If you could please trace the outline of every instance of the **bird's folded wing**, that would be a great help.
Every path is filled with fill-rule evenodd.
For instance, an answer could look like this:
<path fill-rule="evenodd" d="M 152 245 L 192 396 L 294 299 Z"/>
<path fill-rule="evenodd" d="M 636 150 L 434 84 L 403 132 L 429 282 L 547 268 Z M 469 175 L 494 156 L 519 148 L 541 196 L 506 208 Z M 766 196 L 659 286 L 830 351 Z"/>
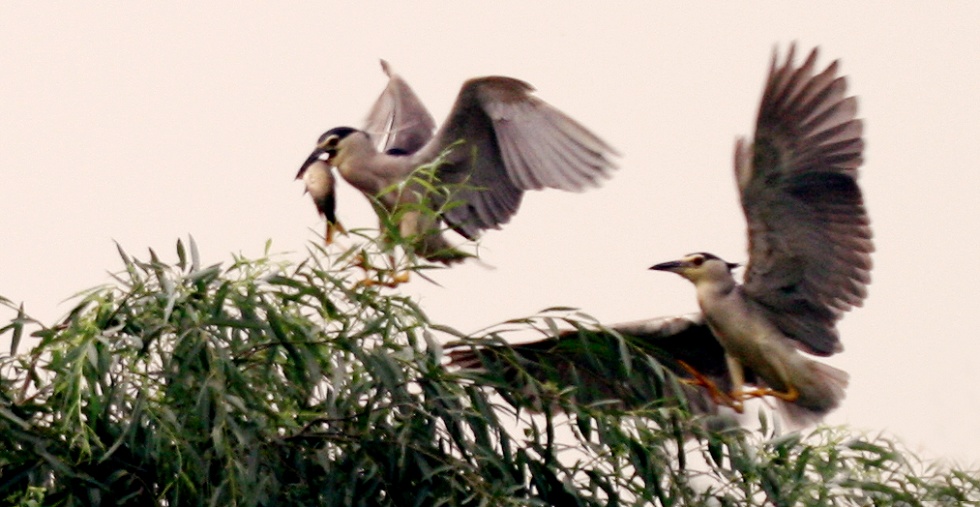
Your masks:
<path fill-rule="evenodd" d="M 856 119 L 856 98 L 846 96 L 846 78 L 837 76 L 837 61 L 819 74 L 813 74 L 818 51 L 814 50 L 800 67 L 794 66 L 792 46 L 784 64 L 778 65 L 774 54 L 758 117 L 754 140 L 750 146 L 739 140 L 736 150 L 736 176 L 749 232 L 749 261 L 745 277 L 745 292 L 785 334 L 799 341 L 808 351 L 825 356 L 841 350 L 835 324 L 843 312 L 862 304 L 870 278 L 872 243 L 869 222 L 857 180 L 863 147 L 861 120 Z"/>

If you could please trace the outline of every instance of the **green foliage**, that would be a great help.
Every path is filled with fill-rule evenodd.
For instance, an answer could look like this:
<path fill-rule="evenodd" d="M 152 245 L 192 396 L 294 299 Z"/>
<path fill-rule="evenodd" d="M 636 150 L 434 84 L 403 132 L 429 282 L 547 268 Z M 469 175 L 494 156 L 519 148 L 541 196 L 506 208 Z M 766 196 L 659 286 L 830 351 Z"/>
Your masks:
<path fill-rule="evenodd" d="M 0 302 L 19 313 L 0 333 L 15 342 L 11 354 L 0 357 L 0 498 L 13 505 L 648 505 L 955 505 L 980 501 L 980 485 L 975 474 L 924 465 L 886 439 L 861 437 L 830 429 L 776 436 L 772 431 L 711 430 L 673 402 L 627 409 L 606 404 L 576 401 L 572 390 L 521 378 L 554 399 L 535 415 L 514 398 L 511 404 L 491 392 L 515 380 L 493 370 L 480 377 L 446 370 L 440 343 L 463 334 L 432 323 L 414 302 L 394 291 L 362 283 L 364 262 L 386 254 L 367 245 L 338 254 L 315 250 L 298 266 L 275 260 L 234 258 L 229 265 L 202 266 L 193 244 L 177 243 L 176 262 L 164 263 L 151 251 L 147 261 L 120 252 L 124 264 L 113 285 L 86 292 L 64 321 L 49 327 L 33 320 L 7 299 Z M 543 316 L 508 323 L 513 328 L 553 330 L 578 317 L 556 309 Z M 16 353 L 17 343 L 29 327 L 39 341 L 28 353 Z M 626 349 L 615 353 L 626 361 L 642 360 Z M 674 382 L 668 373 L 642 382 Z"/>
<path fill-rule="evenodd" d="M 353 231 L 368 244 L 388 253 L 387 264 L 371 264 L 372 256 L 363 256 L 362 260 L 372 272 L 378 267 L 376 282 L 386 283 L 385 276 L 395 277 L 395 267 L 421 274 L 424 270 L 434 267 L 423 262 L 425 258 L 447 264 L 458 262 L 478 256 L 466 250 L 472 243 L 457 246 L 453 246 L 441 239 L 441 234 L 451 229 L 444 223 L 446 214 L 464 203 L 457 197 L 464 193 L 483 189 L 471 184 L 468 179 L 458 182 L 440 181 L 439 171 L 450 154 L 465 144 L 461 140 L 448 146 L 432 163 L 419 166 L 404 180 L 381 190 L 378 195 L 370 198 L 371 204 L 379 218 L 379 228 Z"/>

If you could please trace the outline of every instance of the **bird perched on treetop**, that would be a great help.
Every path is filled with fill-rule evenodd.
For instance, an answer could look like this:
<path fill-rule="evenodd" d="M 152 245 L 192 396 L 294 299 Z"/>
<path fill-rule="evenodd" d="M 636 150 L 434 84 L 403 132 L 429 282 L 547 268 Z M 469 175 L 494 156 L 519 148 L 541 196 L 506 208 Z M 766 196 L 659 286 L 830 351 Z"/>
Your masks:
<path fill-rule="evenodd" d="M 617 153 L 610 145 L 568 116 L 531 94 L 533 88 L 521 80 L 496 76 L 471 79 L 465 82 L 448 117 L 438 131 L 430 114 L 405 81 L 384 61 L 380 62 L 390 81 L 369 113 L 363 130 L 347 127 L 332 128 L 319 137 L 316 147 L 301 167 L 296 178 L 302 178 L 317 207 L 327 221 L 326 241 L 330 243 L 337 220 L 335 214 L 334 179 L 330 169 L 335 167 L 344 179 L 371 199 L 375 197 L 385 213 L 401 203 L 418 203 L 424 186 L 407 182 L 418 167 L 432 163 L 453 146 L 435 168 L 435 185 L 455 186 L 450 194 L 428 193 L 427 203 L 438 215 L 415 212 L 404 213 L 398 225 L 402 238 L 414 238 L 414 251 L 428 260 L 451 264 L 469 256 L 454 248 L 440 233 L 440 220 L 468 239 L 475 239 L 483 229 L 499 228 L 517 211 L 525 190 L 548 188 L 577 191 L 596 185 L 615 167 L 610 157 Z"/>
<path fill-rule="evenodd" d="M 744 214 L 748 222 L 749 260 L 742 285 L 731 274 L 736 266 L 708 253 L 692 253 L 679 260 L 657 264 L 650 269 L 675 272 L 695 284 L 701 314 L 681 320 L 671 318 L 609 327 L 614 331 L 635 336 L 668 358 L 665 363 L 676 372 L 708 387 L 715 400 L 740 409 L 743 400 L 760 396 L 776 396 L 790 422 L 798 425 L 815 421 L 840 404 L 848 381 L 847 373 L 803 355 L 829 356 L 842 350 L 836 324 L 844 312 L 862 304 L 870 281 L 872 234 L 857 179 L 863 151 L 862 122 L 856 118 L 857 99 L 846 96 L 846 78 L 837 76 L 838 62 L 833 62 L 822 72 L 814 73 L 818 50 L 814 49 L 802 65 L 795 65 L 793 45 L 781 66 L 774 53 L 760 108 L 753 141 L 738 140 L 735 152 L 735 175 Z M 561 340 L 582 339 L 576 333 L 534 345 L 536 353 L 547 347 L 559 347 Z M 481 351 L 455 351 L 454 361 L 471 365 Z M 570 356 L 558 359 L 573 367 L 577 359 Z M 757 388 L 744 390 L 745 383 Z"/>

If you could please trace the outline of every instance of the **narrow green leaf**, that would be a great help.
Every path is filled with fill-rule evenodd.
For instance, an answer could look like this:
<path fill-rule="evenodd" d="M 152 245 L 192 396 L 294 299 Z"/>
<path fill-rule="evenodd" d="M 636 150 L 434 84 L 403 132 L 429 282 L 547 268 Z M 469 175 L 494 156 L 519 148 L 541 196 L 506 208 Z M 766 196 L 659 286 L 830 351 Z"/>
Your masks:
<path fill-rule="evenodd" d="M 13 357 L 17 354 L 17 350 L 21 341 L 25 322 L 27 317 L 24 311 L 24 306 L 22 302 L 18 308 L 17 316 L 12 324 L 12 333 L 10 349 L 10 353 Z"/>
<path fill-rule="evenodd" d="M 0 416 L 1 416 L 10 422 L 20 427 L 23 431 L 28 431 L 31 429 L 31 425 L 26 421 L 19 417 L 10 410 L 4 406 L 0 406 Z"/>
<path fill-rule="evenodd" d="M 178 237 L 176 244 L 176 252 L 178 257 L 178 261 L 177 266 L 181 271 L 184 271 L 187 265 L 186 252 L 182 241 Z"/>
<path fill-rule="evenodd" d="M 191 253 L 191 262 L 190 271 L 195 272 L 199 270 L 201 265 L 200 260 L 200 256 L 196 242 L 193 237 L 190 235 L 188 236 Z"/>

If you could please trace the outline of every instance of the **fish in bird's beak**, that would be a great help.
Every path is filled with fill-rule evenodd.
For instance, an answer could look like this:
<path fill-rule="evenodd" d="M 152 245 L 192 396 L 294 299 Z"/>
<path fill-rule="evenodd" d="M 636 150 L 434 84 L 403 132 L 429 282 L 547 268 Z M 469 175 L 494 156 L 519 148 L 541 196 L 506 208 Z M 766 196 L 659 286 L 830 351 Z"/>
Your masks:
<path fill-rule="evenodd" d="M 325 236 L 325 241 L 328 245 L 332 243 L 335 232 L 346 234 L 346 230 L 338 220 L 336 216 L 335 178 L 332 172 L 332 168 L 327 161 L 328 154 L 317 149 L 303 164 L 297 176 L 303 179 L 305 186 L 305 191 L 309 193 L 320 215 L 324 216 L 327 222 Z"/>
<path fill-rule="evenodd" d="M 326 162 L 329 158 L 330 154 L 323 150 L 318 148 L 319 149 L 314 150 L 301 166 L 295 178 L 298 179 L 303 178 L 304 174 L 310 166 L 318 161 L 322 161 Z"/>

